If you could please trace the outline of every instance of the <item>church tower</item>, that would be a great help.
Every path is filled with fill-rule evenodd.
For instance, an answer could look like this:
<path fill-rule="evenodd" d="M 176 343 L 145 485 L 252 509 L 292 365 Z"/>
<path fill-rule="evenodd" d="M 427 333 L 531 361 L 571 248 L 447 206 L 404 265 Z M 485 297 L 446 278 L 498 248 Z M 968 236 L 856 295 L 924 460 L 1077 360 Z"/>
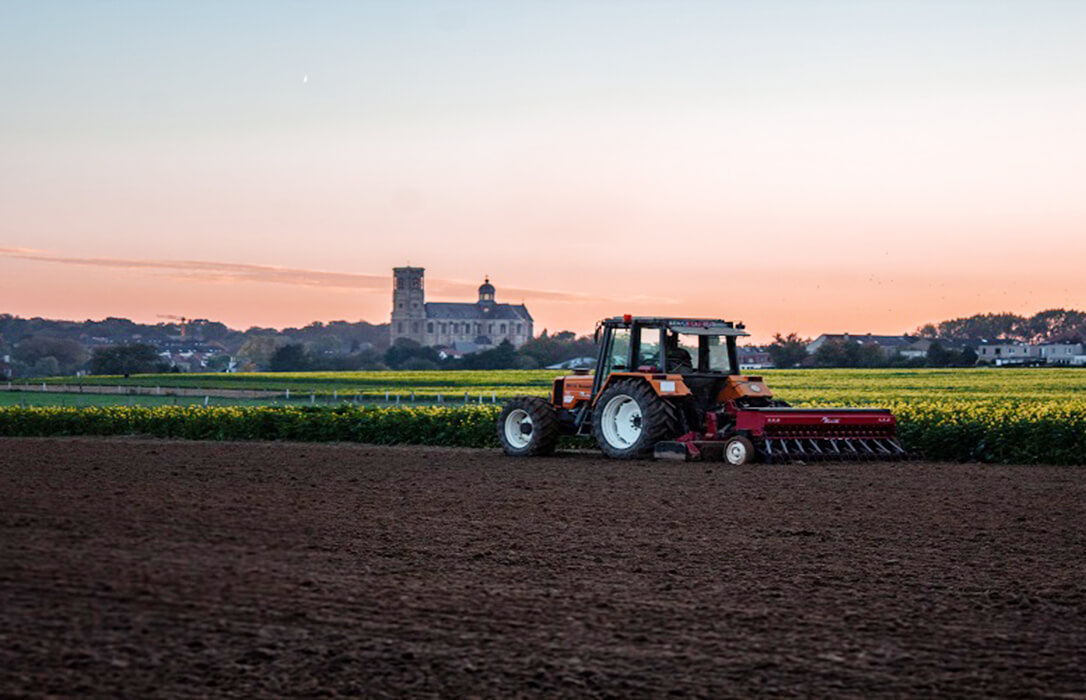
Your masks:
<path fill-rule="evenodd" d="M 493 306 L 495 303 L 495 295 L 496 291 L 494 286 L 489 282 L 489 278 L 487 275 L 483 284 L 478 288 L 479 296 L 478 304 L 485 307 Z"/>
<path fill-rule="evenodd" d="M 394 271 L 393 306 L 391 316 L 391 340 L 394 344 L 398 338 L 408 338 L 420 343 L 424 342 L 425 304 L 424 281 L 424 267 L 396 267 Z"/>

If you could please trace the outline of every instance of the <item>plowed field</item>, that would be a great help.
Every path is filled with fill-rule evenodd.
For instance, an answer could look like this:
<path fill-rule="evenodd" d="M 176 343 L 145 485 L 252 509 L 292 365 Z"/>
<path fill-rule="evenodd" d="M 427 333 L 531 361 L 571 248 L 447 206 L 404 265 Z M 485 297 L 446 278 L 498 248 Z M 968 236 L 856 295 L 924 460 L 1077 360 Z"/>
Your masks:
<path fill-rule="evenodd" d="M 795 694 L 852 696 L 944 694 L 1065 695 L 1086 693 L 1086 473 L 1081 468 L 908 464 L 745 467 L 645 462 L 621 464 L 582 454 L 514 462 L 493 451 L 324 445 L 73 439 L 2 439 L 0 451 L 0 695 L 233 696 L 304 694 L 499 696 L 544 694 L 616 696 Z"/>

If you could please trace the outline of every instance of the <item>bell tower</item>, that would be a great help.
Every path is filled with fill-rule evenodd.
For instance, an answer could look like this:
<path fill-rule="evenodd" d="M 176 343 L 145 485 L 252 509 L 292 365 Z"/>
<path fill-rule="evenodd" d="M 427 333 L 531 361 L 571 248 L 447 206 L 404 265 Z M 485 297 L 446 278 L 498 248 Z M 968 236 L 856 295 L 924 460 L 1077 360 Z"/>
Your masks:
<path fill-rule="evenodd" d="M 393 269 L 393 305 L 391 315 L 391 343 L 400 338 L 407 338 L 422 343 L 424 339 L 425 305 L 424 278 L 424 267 L 398 267 Z"/>

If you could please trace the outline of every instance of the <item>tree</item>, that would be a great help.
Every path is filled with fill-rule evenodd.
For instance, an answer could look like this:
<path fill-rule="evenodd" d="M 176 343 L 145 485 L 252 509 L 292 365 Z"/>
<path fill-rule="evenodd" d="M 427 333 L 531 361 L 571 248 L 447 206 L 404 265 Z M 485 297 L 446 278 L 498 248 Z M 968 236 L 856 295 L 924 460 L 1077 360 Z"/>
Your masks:
<path fill-rule="evenodd" d="M 959 366 L 968 367 L 974 366 L 977 362 L 978 357 L 974 349 L 967 346 L 959 353 L 958 364 Z"/>
<path fill-rule="evenodd" d="M 306 346 L 300 343 L 291 343 L 278 347 L 272 354 L 269 360 L 269 370 L 273 372 L 304 371 L 311 369 L 313 363 Z"/>
<path fill-rule="evenodd" d="M 242 365 L 247 369 L 253 369 L 260 370 L 267 369 L 272 355 L 282 342 L 278 337 L 261 334 L 253 334 L 242 344 L 237 353 Z"/>
<path fill-rule="evenodd" d="M 54 356 L 47 356 L 38 360 L 31 369 L 31 376 L 35 376 L 44 377 L 61 375 L 60 366 L 57 360 Z"/>
<path fill-rule="evenodd" d="M 868 343 L 856 343 L 855 364 L 850 366 L 865 368 L 871 368 L 884 367 L 889 364 L 887 353 L 877 343 L 872 342 Z"/>
<path fill-rule="evenodd" d="M 220 322 L 216 322 L 205 319 L 195 319 L 187 321 L 187 332 L 198 338 L 206 341 L 221 340 L 229 337 L 231 334 L 236 333 Z"/>
<path fill-rule="evenodd" d="M 162 361 L 154 347 L 146 344 L 131 344 L 99 348 L 95 350 L 90 361 L 90 366 L 92 374 L 109 375 L 124 375 L 144 373 L 163 372 L 168 370 L 168 364 Z"/>
<path fill-rule="evenodd" d="M 323 358 L 319 364 L 322 368 L 326 366 L 329 370 L 338 371 L 354 371 L 363 370 L 374 371 L 387 370 L 388 366 L 383 363 L 383 355 L 372 348 L 367 349 L 347 355 L 330 358 Z"/>
<path fill-rule="evenodd" d="M 1029 340 L 1033 342 L 1050 342 L 1054 343 L 1067 342 L 1073 343 L 1080 342 L 1086 334 L 1086 313 L 1077 310 L 1051 309 L 1039 312 L 1026 321 L 1029 334 Z"/>
<path fill-rule="evenodd" d="M 949 366 L 959 359 L 956 353 L 951 352 L 942 347 L 940 343 L 936 342 L 932 342 L 926 354 L 926 365 L 929 367 L 945 367 Z"/>
<path fill-rule="evenodd" d="M 229 367 L 232 359 L 227 353 L 221 353 L 210 356 L 206 361 L 206 367 L 208 371 L 215 372 L 221 372 L 226 371 Z"/>
<path fill-rule="evenodd" d="M 774 342 L 768 346 L 767 351 L 770 355 L 775 366 L 779 368 L 787 368 L 796 366 L 806 358 L 808 354 L 806 346 L 811 341 L 802 339 L 794 332 L 782 337 L 780 333 L 774 334 Z"/>
<path fill-rule="evenodd" d="M 411 357 L 402 363 L 400 369 L 411 371 L 425 371 L 438 370 L 439 368 L 435 362 L 421 357 Z"/>
<path fill-rule="evenodd" d="M 441 359 L 434 348 L 421 345 L 415 341 L 405 338 L 399 338 L 386 352 L 384 357 L 386 365 L 394 369 L 401 369 L 407 361 L 413 358 L 418 358 L 430 361 L 436 366 L 441 364 Z"/>
<path fill-rule="evenodd" d="M 828 339 L 814 352 L 814 359 L 817 366 L 824 367 L 848 367 L 855 366 L 855 343 L 841 339 Z"/>
<path fill-rule="evenodd" d="M 501 344 L 494 348 L 484 351 L 464 356 L 458 366 L 463 369 L 513 369 L 517 367 L 518 353 L 511 343 L 507 340 L 503 340 Z"/>
<path fill-rule="evenodd" d="M 35 376 L 46 376 L 62 374 L 73 374 L 85 364 L 89 356 L 85 348 L 79 343 L 72 340 L 47 336 L 35 335 L 24 339 L 17 345 L 13 353 L 13 359 L 28 366 L 34 367 Z M 49 363 L 39 365 L 45 358 L 54 358 L 55 367 Z"/>
<path fill-rule="evenodd" d="M 939 337 L 960 340 L 967 340 L 976 338 L 1020 340 L 1024 341 L 1031 335 L 1026 318 L 1010 313 L 988 313 L 944 321 L 938 324 L 935 337 Z"/>

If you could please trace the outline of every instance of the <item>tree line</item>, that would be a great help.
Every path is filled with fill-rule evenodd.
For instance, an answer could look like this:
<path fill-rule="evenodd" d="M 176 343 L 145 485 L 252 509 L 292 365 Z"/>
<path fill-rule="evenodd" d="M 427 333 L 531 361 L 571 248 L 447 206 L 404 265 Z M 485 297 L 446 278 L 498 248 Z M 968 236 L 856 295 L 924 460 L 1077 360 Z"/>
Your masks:
<path fill-rule="evenodd" d="M 997 313 L 981 314 L 934 323 L 928 323 L 917 329 L 917 335 L 924 338 L 943 338 L 969 342 L 978 339 L 1015 341 L 1034 344 L 1053 343 L 1079 343 L 1086 339 L 1086 312 L 1070 309 L 1057 308 L 1043 311 L 1028 317 L 1009 313 Z"/>
<path fill-rule="evenodd" d="M 909 357 L 887 352 L 875 343 L 864 343 L 857 340 L 829 339 L 822 343 L 813 354 L 808 352 L 807 346 L 811 341 L 792 333 L 787 336 L 775 335 L 773 343 L 766 348 L 777 368 L 808 366 L 828 368 L 899 368 L 942 367 L 972 367 L 978 362 L 976 352 L 970 347 L 954 350 L 946 348 L 937 341 L 933 341 L 923 357 Z"/>
<path fill-rule="evenodd" d="M 597 355 L 593 339 L 566 331 L 541 335 L 517 349 L 506 343 L 472 355 L 450 357 L 439 350 L 404 341 L 389 347 L 389 324 L 337 321 L 283 329 L 252 327 L 243 332 L 206 319 L 143 324 L 119 317 L 78 322 L 0 315 L 0 373 L 16 377 L 71 375 L 83 370 L 98 374 L 116 374 L 169 371 L 172 365 L 158 355 L 165 349 L 196 346 L 208 351 L 208 371 L 222 371 L 233 361 L 241 371 L 320 371 L 402 369 L 498 369 L 547 367 L 573 358 Z M 1036 343 L 1081 342 L 1086 336 L 1086 312 L 1070 309 L 1049 309 L 1027 317 L 1009 313 L 982 314 L 922 325 L 914 336 L 934 341 L 924 358 L 910 358 L 886 354 L 878 347 L 855 342 L 827 341 L 810 357 L 805 348 L 810 341 L 794 334 L 777 335 L 767 349 L 776 366 L 864 367 L 969 366 L 977 360 L 971 349 L 956 350 L 946 347 L 983 339 Z"/>
<path fill-rule="evenodd" d="M 572 331 L 563 331 L 550 335 L 545 329 L 541 335 L 516 348 L 507 340 L 492 348 L 457 357 L 443 353 L 440 349 L 423 345 L 408 339 L 401 339 L 382 353 L 372 350 L 363 353 L 364 358 L 358 367 L 342 368 L 342 363 L 322 356 L 303 343 L 288 343 L 275 348 L 268 356 L 267 367 L 268 371 L 324 371 L 338 369 L 354 369 L 377 370 L 387 369 L 416 371 L 446 369 L 537 369 L 579 357 L 596 357 L 596 346 L 592 338 L 586 336 L 578 337 Z"/>
<path fill-rule="evenodd" d="M 341 321 L 311 323 L 305 327 L 277 329 L 253 326 L 244 331 L 234 330 L 219 322 L 204 319 L 176 320 L 144 325 L 124 318 L 78 321 L 29 318 L 0 313 L 0 378 L 5 374 L 15 377 L 66 376 L 82 371 L 98 374 L 119 374 L 171 370 L 171 363 L 158 355 L 165 351 L 194 350 L 208 357 L 207 371 L 223 371 L 235 357 L 239 369 L 266 369 L 271 353 L 280 346 L 300 342 L 325 365 L 338 369 L 360 369 L 372 362 L 380 363 L 389 338 L 389 325 Z"/>

